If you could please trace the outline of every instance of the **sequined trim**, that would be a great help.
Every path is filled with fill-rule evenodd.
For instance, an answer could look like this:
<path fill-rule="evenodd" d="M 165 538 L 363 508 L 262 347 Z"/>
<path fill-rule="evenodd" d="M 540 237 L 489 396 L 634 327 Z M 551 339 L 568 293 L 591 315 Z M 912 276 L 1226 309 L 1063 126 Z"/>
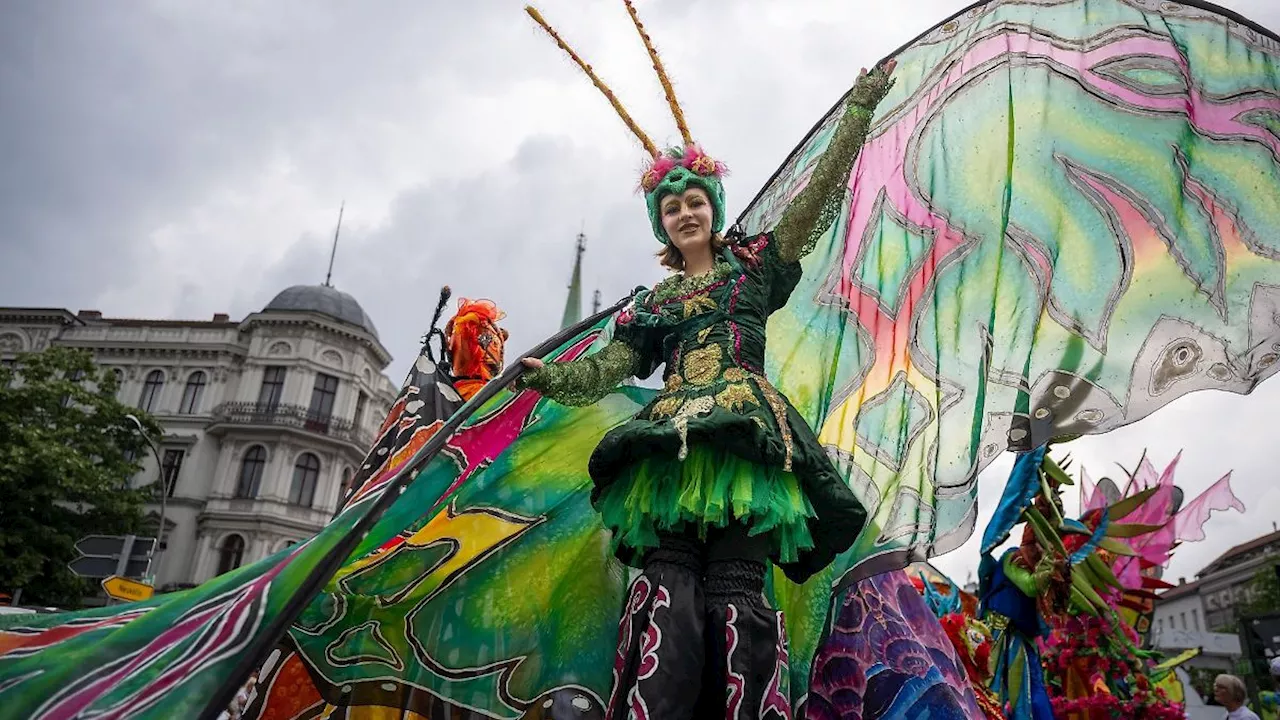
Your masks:
<path fill-rule="evenodd" d="M 711 396 L 702 396 L 686 401 L 673 418 L 673 422 L 681 442 L 678 458 L 682 461 L 688 457 L 687 431 L 689 419 L 709 413 L 715 406 L 715 399 Z"/>
<path fill-rule="evenodd" d="M 785 401 L 764 375 L 752 373 L 758 384 L 777 422 L 784 446 L 785 454 L 783 469 L 786 473 L 792 471 L 793 450 L 793 439 L 788 421 Z"/>
<path fill-rule="evenodd" d="M 741 349 L 742 345 L 742 338 L 739 326 L 733 321 L 729 321 L 728 324 L 733 338 L 734 354 L 734 358 L 737 365 L 743 366 Z"/>
<path fill-rule="evenodd" d="M 669 396 L 658 401 L 651 410 L 650 414 L 652 418 L 661 419 L 673 416 L 679 409 L 683 401 L 679 396 Z"/>
<path fill-rule="evenodd" d="M 654 307 L 660 305 L 682 300 L 689 296 L 704 292 L 708 292 L 722 284 L 724 280 L 733 270 L 727 262 L 718 262 L 713 270 L 707 273 L 693 276 L 675 275 L 660 282 L 656 285 L 648 298 Z"/>
<path fill-rule="evenodd" d="M 734 285 L 728 304 L 728 311 L 731 315 L 736 311 L 736 307 L 740 296 L 741 290 L 746 279 L 746 275 L 744 274 L 739 276 Z"/>
<path fill-rule="evenodd" d="M 715 396 L 716 404 L 730 412 L 739 413 L 745 406 L 750 405 L 759 406 L 759 401 L 748 385 L 744 383 L 731 383 Z"/>
<path fill-rule="evenodd" d="M 709 312 L 713 312 L 717 309 L 717 305 L 715 301 L 706 294 L 698 294 L 682 301 L 682 311 L 684 320 Z"/>
<path fill-rule="evenodd" d="M 723 354 L 722 348 L 717 344 L 711 344 L 687 353 L 682 364 L 684 379 L 692 385 L 700 386 L 710 384 L 719 378 L 721 374 L 721 362 Z"/>
<path fill-rule="evenodd" d="M 763 250 L 768 244 L 768 239 L 767 235 L 761 235 L 751 241 L 740 245 L 736 245 L 732 247 L 732 252 L 749 267 L 756 268 L 760 266 L 762 262 L 761 254 Z"/>

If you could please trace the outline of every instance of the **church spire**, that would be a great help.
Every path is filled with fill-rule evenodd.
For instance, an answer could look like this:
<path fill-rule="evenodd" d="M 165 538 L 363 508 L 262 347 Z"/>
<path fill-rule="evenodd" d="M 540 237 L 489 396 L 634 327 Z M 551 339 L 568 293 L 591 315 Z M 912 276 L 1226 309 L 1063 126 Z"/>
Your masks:
<path fill-rule="evenodd" d="M 586 236 L 580 232 L 577 237 L 575 261 L 567 296 L 566 303 L 561 323 L 561 329 L 574 325 L 582 319 L 581 278 L 581 272 L 582 258 L 585 251 Z"/>

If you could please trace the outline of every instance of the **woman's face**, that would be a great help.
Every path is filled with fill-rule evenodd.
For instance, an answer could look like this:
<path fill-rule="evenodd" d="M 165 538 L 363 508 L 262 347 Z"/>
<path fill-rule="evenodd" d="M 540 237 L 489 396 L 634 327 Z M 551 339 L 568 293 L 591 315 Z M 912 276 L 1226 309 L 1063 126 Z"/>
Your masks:
<path fill-rule="evenodd" d="M 700 188 L 692 187 L 680 194 L 669 194 L 659 204 L 663 226 L 673 245 L 686 256 L 699 248 L 709 246 L 711 241 L 713 217 L 713 207 L 706 192 Z"/>
<path fill-rule="evenodd" d="M 1222 705 L 1227 705 L 1230 699 L 1231 695 L 1230 691 L 1226 688 L 1225 684 L 1220 682 L 1215 682 L 1213 694 L 1215 700 Z"/>

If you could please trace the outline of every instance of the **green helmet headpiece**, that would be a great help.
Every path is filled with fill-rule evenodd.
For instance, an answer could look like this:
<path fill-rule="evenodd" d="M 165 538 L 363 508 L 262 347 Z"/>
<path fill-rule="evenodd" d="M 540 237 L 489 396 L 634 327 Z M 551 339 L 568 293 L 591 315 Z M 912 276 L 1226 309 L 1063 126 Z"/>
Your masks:
<path fill-rule="evenodd" d="M 670 241 L 662 223 L 660 205 L 663 198 L 671 194 L 680 195 L 692 187 L 700 188 L 707 193 L 713 208 L 713 232 L 722 233 L 726 224 L 725 197 L 722 178 L 726 173 L 725 165 L 714 160 L 695 145 L 689 145 L 684 148 L 671 148 L 655 159 L 651 166 L 642 175 L 641 188 L 645 193 L 648 212 L 654 234 L 659 241 L 666 244 Z"/>

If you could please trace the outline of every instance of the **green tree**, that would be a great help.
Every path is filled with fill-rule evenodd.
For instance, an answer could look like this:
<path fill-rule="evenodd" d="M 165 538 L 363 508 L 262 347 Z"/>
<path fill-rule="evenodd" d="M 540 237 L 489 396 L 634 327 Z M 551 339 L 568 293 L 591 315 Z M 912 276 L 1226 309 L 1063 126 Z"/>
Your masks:
<path fill-rule="evenodd" d="M 1267 565 L 1256 572 L 1250 583 L 1247 593 L 1248 601 L 1241 609 L 1241 615 L 1258 615 L 1272 613 L 1280 611 L 1280 581 L 1274 565 Z"/>
<path fill-rule="evenodd" d="M 123 534 L 142 530 L 142 507 L 154 489 L 130 489 L 129 480 L 141 468 L 136 460 L 146 451 L 145 441 L 127 415 L 137 416 L 148 433 L 158 437 L 161 428 L 147 414 L 116 401 L 117 380 L 114 373 L 95 367 L 88 352 L 53 347 L 43 352 L 20 355 L 11 367 L 0 366 L 0 587 L 11 592 L 21 587 L 23 602 L 74 608 L 91 589 L 87 581 L 74 575 L 66 565 L 77 556 L 73 544 L 87 534 Z"/>

